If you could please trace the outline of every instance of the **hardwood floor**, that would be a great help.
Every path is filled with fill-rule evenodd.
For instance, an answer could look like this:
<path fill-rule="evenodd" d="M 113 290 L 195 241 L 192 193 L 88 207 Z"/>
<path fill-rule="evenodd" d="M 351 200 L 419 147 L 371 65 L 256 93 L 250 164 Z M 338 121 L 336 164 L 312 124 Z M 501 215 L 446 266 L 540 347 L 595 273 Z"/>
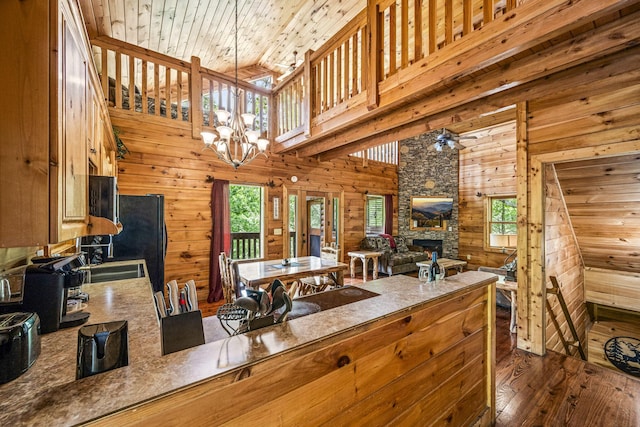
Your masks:
<path fill-rule="evenodd" d="M 508 332 L 509 320 L 509 310 L 498 308 L 496 323 L 496 426 L 578 426 L 582 427 L 597 426 L 640 426 L 640 380 L 581 360 L 554 352 L 549 352 L 543 357 L 516 349 L 515 336 Z"/>
<path fill-rule="evenodd" d="M 510 310 L 498 306 L 496 316 L 496 426 L 571 426 L 590 427 L 609 426 L 622 427 L 640 426 L 640 380 L 552 351 L 543 357 L 516 349 L 516 335 L 509 332 Z M 203 316 L 213 316 L 221 302 L 201 305 Z M 345 285 L 363 283 L 359 276 L 354 279 L 345 276 Z"/>

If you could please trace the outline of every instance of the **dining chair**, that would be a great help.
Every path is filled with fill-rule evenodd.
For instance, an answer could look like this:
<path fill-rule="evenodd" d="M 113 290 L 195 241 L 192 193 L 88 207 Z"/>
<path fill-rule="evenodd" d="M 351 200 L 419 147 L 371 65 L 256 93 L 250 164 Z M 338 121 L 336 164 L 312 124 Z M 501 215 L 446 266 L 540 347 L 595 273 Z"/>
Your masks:
<path fill-rule="evenodd" d="M 221 278 L 221 282 L 225 303 L 231 303 L 235 300 L 236 292 L 233 279 L 231 268 L 231 260 L 225 255 L 227 253 L 221 252 L 219 256 L 219 266 Z"/>

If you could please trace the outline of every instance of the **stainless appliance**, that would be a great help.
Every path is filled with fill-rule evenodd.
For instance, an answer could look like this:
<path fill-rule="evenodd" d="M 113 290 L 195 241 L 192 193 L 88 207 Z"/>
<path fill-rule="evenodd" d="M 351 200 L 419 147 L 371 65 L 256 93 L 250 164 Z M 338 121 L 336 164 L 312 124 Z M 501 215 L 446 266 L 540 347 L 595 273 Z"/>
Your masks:
<path fill-rule="evenodd" d="M 167 237 L 164 216 L 164 196 L 159 194 L 141 196 L 133 195 L 119 195 L 119 201 L 120 219 L 123 229 L 119 234 L 113 236 L 113 261 L 119 261 L 141 259 L 145 259 L 150 281 L 155 292 L 164 290 L 164 262 L 167 244 Z"/>
<path fill-rule="evenodd" d="M 22 289 L 11 289 L 11 299 L 0 303 L 0 313 L 23 312 L 34 312 L 38 314 L 41 333 L 48 333 L 56 331 L 61 328 L 77 326 L 87 321 L 90 314 L 84 311 L 76 311 L 72 313 L 67 313 L 67 304 L 71 290 L 75 294 L 84 281 L 86 272 L 78 268 L 85 264 L 81 254 L 76 255 L 33 259 L 35 264 L 27 266 L 24 270 Z"/>
<path fill-rule="evenodd" d="M 40 322 L 37 314 L 33 313 L 18 312 L 0 315 L 0 385 L 8 382 L 18 377 L 29 369 L 38 357 L 41 349 L 40 340 Z"/>
<path fill-rule="evenodd" d="M 128 365 L 128 325 L 126 320 L 82 326 L 78 332 L 78 342 L 77 361 L 76 380 L 120 367 Z"/>

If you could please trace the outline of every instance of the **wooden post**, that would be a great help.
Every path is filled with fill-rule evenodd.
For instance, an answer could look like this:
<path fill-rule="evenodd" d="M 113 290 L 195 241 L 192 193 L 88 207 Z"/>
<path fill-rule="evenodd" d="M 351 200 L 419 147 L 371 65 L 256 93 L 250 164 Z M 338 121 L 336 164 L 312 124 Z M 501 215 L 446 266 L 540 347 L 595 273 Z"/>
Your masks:
<path fill-rule="evenodd" d="M 382 58 L 379 57 L 380 42 L 380 19 L 379 6 L 375 0 L 368 0 L 367 30 L 368 66 L 368 77 L 366 85 L 367 95 L 367 106 L 368 110 L 372 110 L 378 107 L 379 100 L 378 85 L 380 78 L 380 70 L 381 66 L 379 62 Z"/>
<path fill-rule="evenodd" d="M 201 102 L 202 84 L 202 79 L 200 73 L 200 57 L 191 56 L 191 71 L 190 90 L 191 108 L 192 136 L 196 140 L 201 138 L 200 132 L 202 131 L 202 123 L 203 119 Z"/>

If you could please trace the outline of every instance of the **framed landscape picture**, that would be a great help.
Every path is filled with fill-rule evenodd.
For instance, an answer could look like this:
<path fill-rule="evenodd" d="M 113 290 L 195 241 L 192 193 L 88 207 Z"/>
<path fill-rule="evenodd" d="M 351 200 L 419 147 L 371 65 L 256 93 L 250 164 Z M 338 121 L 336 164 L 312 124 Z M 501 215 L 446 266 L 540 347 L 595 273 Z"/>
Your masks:
<path fill-rule="evenodd" d="M 451 218 L 453 207 L 453 198 L 418 196 L 411 196 L 411 203 L 410 229 L 415 230 L 423 230 L 427 229 L 438 230 L 446 230 L 448 222 Z"/>

